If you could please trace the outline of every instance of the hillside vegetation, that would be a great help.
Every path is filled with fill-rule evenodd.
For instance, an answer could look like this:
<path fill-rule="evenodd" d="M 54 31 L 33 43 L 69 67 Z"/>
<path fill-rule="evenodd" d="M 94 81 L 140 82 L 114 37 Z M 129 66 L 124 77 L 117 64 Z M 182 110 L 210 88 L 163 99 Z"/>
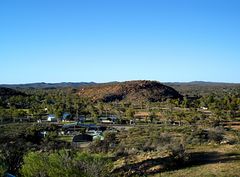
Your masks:
<path fill-rule="evenodd" d="M 183 83 L 179 82 L 175 83 L 163 83 L 175 89 L 180 93 L 184 95 L 188 95 L 193 96 L 200 95 L 202 96 L 210 94 L 208 93 L 219 94 L 226 94 L 226 93 L 230 94 L 236 93 L 240 88 L 240 84 L 234 83 L 224 83 L 206 82 L 200 82 L 194 81 L 196 82 L 191 82 Z"/>
<path fill-rule="evenodd" d="M 25 95 L 25 94 L 19 91 L 13 89 L 2 87 L 0 87 L 0 96 L 6 96 L 4 97 L 11 96 Z"/>
<path fill-rule="evenodd" d="M 14 96 L 25 96 L 26 94 L 22 92 L 18 91 L 17 90 L 3 87 L 0 87 L 0 98 L 5 99 L 3 98 L 8 98 Z"/>

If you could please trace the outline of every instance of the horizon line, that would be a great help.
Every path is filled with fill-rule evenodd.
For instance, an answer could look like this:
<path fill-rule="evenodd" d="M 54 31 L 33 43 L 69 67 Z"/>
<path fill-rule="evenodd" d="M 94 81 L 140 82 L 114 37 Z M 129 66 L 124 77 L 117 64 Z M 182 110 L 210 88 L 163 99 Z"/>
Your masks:
<path fill-rule="evenodd" d="M 61 84 L 66 83 L 66 84 L 70 83 L 74 84 L 83 83 L 88 83 L 101 84 L 108 83 L 119 82 L 136 81 L 156 81 L 162 83 L 198 83 L 196 82 L 203 83 L 209 83 L 226 84 L 240 84 L 240 82 L 234 82 L 216 81 L 211 81 L 201 80 L 183 81 L 161 81 L 157 80 L 143 79 L 135 79 L 137 80 L 132 80 L 110 81 L 101 82 L 89 81 L 70 81 L 54 82 L 50 82 L 38 81 L 34 82 L 16 83 L 0 83 L 0 85 L 21 85 L 38 84 Z"/>

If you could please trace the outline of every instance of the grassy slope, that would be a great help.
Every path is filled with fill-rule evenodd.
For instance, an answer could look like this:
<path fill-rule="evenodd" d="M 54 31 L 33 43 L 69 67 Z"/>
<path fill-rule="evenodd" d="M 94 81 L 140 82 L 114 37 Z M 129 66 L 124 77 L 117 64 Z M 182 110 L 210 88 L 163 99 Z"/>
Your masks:
<path fill-rule="evenodd" d="M 167 172 L 156 175 L 154 176 L 167 177 L 236 177 L 240 176 L 239 171 L 240 163 L 238 162 L 229 162 L 228 164 L 222 163 L 210 164 L 194 167 L 178 170 L 171 172 Z"/>
<path fill-rule="evenodd" d="M 206 154 L 199 157 L 199 164 L 195 164 L 195 165 L 180 169 L 172 171 L 163 172 L 152 176 L 157 177 L 207 177 L 236 177 L 240 176 L 240 146 L 228 145 L 224 145 L 216 146 L 210 145 L 208 146 L 204 146 L 196 147 L 192 150 L 193 154 L 195 152 L 203 152 Z M 218 154 L 216 157 L 216 153 Z M 208 154 L 207 156 L 205 155 Z"/>

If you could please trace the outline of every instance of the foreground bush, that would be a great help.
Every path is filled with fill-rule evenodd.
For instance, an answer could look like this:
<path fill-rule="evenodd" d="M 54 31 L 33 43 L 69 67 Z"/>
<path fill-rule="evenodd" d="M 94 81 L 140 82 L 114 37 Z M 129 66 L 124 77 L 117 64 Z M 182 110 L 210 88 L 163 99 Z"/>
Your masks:
<path fill-rule="evenodd" d="M 111 163 L 107 158 L 100 155 L 91 155 L 84 153 L 80 153 L 78 152 L 76 153 L 69 151 L 62 150 L 57 152 L 49 154 L 47 153 L 31 152 L 24 157 L 24 161 L 23 165 L 21 169 L 21 175 L 25 177 L 57 177 L 61 176 L 70 177 L 98 177 L 107 176 Z"/>

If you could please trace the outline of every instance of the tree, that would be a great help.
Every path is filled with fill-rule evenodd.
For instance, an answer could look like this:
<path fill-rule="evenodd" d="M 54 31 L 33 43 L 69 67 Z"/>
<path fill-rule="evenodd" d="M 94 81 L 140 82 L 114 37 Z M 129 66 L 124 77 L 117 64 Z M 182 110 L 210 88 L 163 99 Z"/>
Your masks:
<path fill-rule="evenodd" d="M 223 111 L 216 109 L 215 109 L 213 113 L 209 118 L 210 118 L 210 124 L 214 127 L 215 127 L 219 126 L 221 121 L 225 119 L 224 118 L 225 115 Z"/>
<path fill-rule="evenodd" d="M 104 111 L 104 107 L 102 102 L 98 102 L 97 106 L 98 110 L 98 114 L 101 115 L 102 115 L 103 111 Z"/>
<path fill-rule="evenodd" d="M 63 110 L 59 109 L 55 110 L 54 114 L 58 120 L 61 120 L 63 114 Z"/>
<path fill-rule="evenodd" d="M 2 123 L 4 118 L 6 115 L 4 114 L 6 114 L 4 110 L 5 109 L 0 109 L 0 122 Z"/>
<path fill-rule="evenodd" d="M 126 117 L 129 119 L 133 119 L 135 114 L 135 112 L 132 108 L 128 108 L 126 112 Z"/>
<path fill-rule="evenodd" d="M 31 177 L 35 176 L 42 177 L 46 177 L 47 175 L 48 166 L 47 161 L 48 163 L 47 158 L 48 158 L 46 154 L 43 154 L 31 152 L 25 156 L 23 160 L 24 162 L 24 163 L 21 169 L 21 174 L 26 177 Z"/>
<path fill-rule="evenodd" d="M 0 108 L 3 108 L 4 107 L 4 103 L 1 97 L 0 98 Z"/>
<path fill-rule="evenodd" d="M 190 104 L 190 102 L 185 96 L 182 102 L 182 107 L 185 108 L 189 108 Z"/>
<path fill-rule="evenodd" d="M 179 126 L 183 125 L 182 124 L 182 121 L 185 116 L 185 113 L 181 111 L 182 112 L 178 112 L 175 114 L 176 118 L 179 122 Z"/>
<path fill-rule="evenodd" d="M 91 115 L 91 117 L 92 117 L 94 122 L 97 123 L 98 121 L 98 114 L 96 109 L 95 111 L 95 107 L 92 105 L 88 105 L 90 106 L 87 106 L 88 111 Z"/>
<path fill-rule="evenodd" d="M 7 170 L 7 166 L 4 161 L 4 156 L 1 152 L 0 155 L 0 176 L 4 176 L 5 171 Z"/>
<path fill-rule="evenodd" d="M 155 112 L 153 111 L 152 110 L 149 114 L 149 118 L 152 124 L 153 120 L 157 119 L 155 118 L 157 117 Z"/>

